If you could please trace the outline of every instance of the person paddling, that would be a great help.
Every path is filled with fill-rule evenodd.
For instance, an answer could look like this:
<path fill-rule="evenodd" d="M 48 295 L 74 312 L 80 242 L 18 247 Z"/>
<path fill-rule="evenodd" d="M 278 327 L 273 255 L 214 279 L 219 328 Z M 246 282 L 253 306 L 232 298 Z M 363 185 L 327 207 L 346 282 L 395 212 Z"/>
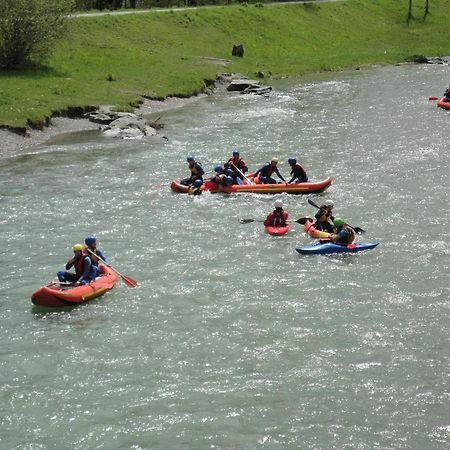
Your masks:
<path fill-rule="evenodd" d="M 277 166 L 278 162 L 278 158 L 274 157 L 262 167 L 255 172 L 254 177 L 254 181 L 259 174 L 259 182 L 262 184 L 277 184 L 277 181 L 270 176 L 274 173 L 285 183 L 285 180 L 278 170 Z"/>
<path fill-rule="evenodd" d="M 306 172 L 301 164 L 297 162 L 297 158 L 292 157 L 288 159 L 288 162 L 291 168 L 291 172 L 290 174 L 292 177 L 288 184 L 295 183 L 307 182 L 308 181 L 308 177 L 306 173 Z"/>
<path fill-rule="evenodd" d="M 332 214 L 332 209 L 333 211 L 334 204 L 332 200 L 326 200 L 320 207 L 318 211 L 315 215 L 316 221 L 314 225 L 315 229 L 319 231 L 325 231 L 331 233 L 335 233 L 336 229 L 332 222 L 334 218 Z"/>
<path fill-rule="evenodd" d="M 196 179 L 199 179 L 203 181 L 204 170 L 203 169 L 200 163 L 196 162 L 193 156 L 189 155 L 191 156 L 187 156 L 186 160 L 188 164 L 191 174 L 189 178 L 182 179 L 180 183 L 184 185 L 192 185 Z"/>
<path fill-rule="evenodd" d="M 355 239 L 356 235 L 353 229 L 342 219 L 337 217 L 332 221 L 337 230 L 338 231 L 330 236 L 330 240 L 335 243 L 341 245 L 348 245 L 352 243 Z"/>
<path fill-rule="evenodd" d="M 264 226 L 282 227 L 286 226 L 288 218 L 288 213 L 283 208 L 283 202 L 280 200 L 276 200 L 274 203 L 275 210 L 269 213 L 264 222 Z"/>
<path fill-rule="evenodd" d="M 101 250 L 97 246 L 97 240 L 96 236 L 92 235 L 85 238 L 85 243 L 88 256 L 90 256 L 92 262 L 93 268 L 96 271 L 95 276 L 98 276 L 100 273 L 98 266 L 99 260 L 95 255 L 96 255 L 107 263 L 108 263 L 108 260 Z"/>
<path fill-rule="evenodd" d="M 95 280 L 97 271 L 93 267 L 91 258 L 83 252 L 83 247 L 80 243 L 73 246 L 74 256 L 66 263 L 65 270 L 59 271 L 57 273 L 58 281 L 63 282 L 67 281 L 78 285 L 83 285 Z M 76 273 L 69 272 L 67 271 L 73 267 L 74 267 Z"/>
<path fill-rule="evenodd" d="M 242 181 L 245 175 L 244 175 L 248 170 L 247 164 L 245 162 L 240 156 L 240 152 L 238 150 L 234 150 L 232 154 L 232 158 L 229 159 L 223 166 L 232 170 L 234 174 L 233 177 L 237 184 L 243 184 Z"/>

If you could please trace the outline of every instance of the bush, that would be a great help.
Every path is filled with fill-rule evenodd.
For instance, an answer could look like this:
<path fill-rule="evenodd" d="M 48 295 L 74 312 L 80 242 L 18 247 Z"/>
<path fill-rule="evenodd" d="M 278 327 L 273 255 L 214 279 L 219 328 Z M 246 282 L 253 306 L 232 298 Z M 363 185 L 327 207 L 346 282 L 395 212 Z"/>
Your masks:
<path fill-rule="evenodd" d="M 0 9 L 0 67 L 7 68 L 16 68 L 34 59 L 38 59 L 48 56 L 53 42 L 60 37 L 64 29 L 68 13 L 72 10 L 73 4 L 72 0 L 2 0 L 2 5 Z"/>

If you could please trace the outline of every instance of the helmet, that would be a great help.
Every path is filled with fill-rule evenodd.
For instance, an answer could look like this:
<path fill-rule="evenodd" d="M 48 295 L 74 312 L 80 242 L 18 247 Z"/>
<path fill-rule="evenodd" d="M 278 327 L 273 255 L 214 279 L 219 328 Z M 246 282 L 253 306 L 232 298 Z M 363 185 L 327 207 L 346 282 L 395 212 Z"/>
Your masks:
<path fill-rule="evenodd" d="M 91 235 L 93 236 L 90 236 L 86 237 L 85 242 L 86 245 L 90 245 L 94 243 L 97 240 L 95 236 Z"/>
<path fill-rule="evenodd" d="M 214 167 L 214 171 L 217 173 L 221 172 L 223 171 L 223 167 L 221 165 L 217 165 Z"/>
<path fill-rule="evenodd" d="M 342 219 L 337 217 L 333 221 L 334 226 L 338 228 L 342 227 L 345 223 L 346 222 Z"/>
<path fill-rule="evenodd" d="M 203 182 L 201 179 L 196 179 L 193 184 L 195 187 L 199 187 L 202 186 Z"/>
<path fill-rule="evenodd" d="M 281 208 L 283 207 L 283 203 L 282 200 L 276 200 L 274 203 L 275 208 Z"/>
<path fill-rule="evenodd" d="M 232 156 L 239 156 L 240 154 L 238 150 L 234 150 L 232 154 L 234 155 Z"/>
<path fill-rule="evenodd" d="M 188 156 L 187 156 L 186 160 L 187 162 L 191 162 L 194 161 L 194 157 L 190 155 Z"/>
<path fill-rule="evenodd" d="M 328 201 L 327 199 L 324 203 L 325 206 L 329 206 L 333 207 L 334 206 L 334 202 L 333 201 L 328 199 Z"/>
<path fill-rule="evenodd" d="M 226 185 L 232 185 L 233 183 L 233 178 L 230 176 L 225 176 L 224 180 Z"/>
<path fill-rule="evenodd" d="M 292 157 L 288 158 L 288 163 L 291 165 L 295 165 L 297 162 L 296 158 Z"/>
<path fill-rule="evenodd" d="M 73 246 L 73 251 L 81 251 L 83 250 L 83 246 L 81 244 L 77 244 Z"/>
<path fill-rule="evenodd" d="M 271 162 L 279 163 L 278 162 L 278 158 L 277 157 L 273 157 L 271 160 Z"/>
<path fill-rule="evenodd" d="M 232 177 L 234 174 L 233 170 L 231 169 L 226 169 L 225 171 L 225 175 L 230 176 Z"/>

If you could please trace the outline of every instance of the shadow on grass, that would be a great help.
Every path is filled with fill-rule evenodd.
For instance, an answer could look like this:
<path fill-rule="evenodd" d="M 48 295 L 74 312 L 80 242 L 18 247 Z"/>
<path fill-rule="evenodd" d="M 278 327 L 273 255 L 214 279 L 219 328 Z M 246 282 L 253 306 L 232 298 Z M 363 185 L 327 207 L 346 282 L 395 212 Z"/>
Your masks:
<path fill-rule="evenodd" d="M 29 65 L 25 66 L 19 68 L 11 69 L 0 68 L 0 78 L 8 78 L 15 77 L 13 78 L 36 79 L 41 79 L 51 77 L 67 77 L 66 73 L 59 71 L 53 67 L 42 64 L 37 64 L 33 65 Z"/>

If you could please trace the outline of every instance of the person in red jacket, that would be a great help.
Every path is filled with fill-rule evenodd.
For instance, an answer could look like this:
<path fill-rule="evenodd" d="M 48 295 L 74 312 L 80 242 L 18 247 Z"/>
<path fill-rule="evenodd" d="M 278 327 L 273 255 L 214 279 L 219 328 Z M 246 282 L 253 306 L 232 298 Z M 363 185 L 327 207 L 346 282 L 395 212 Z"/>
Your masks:
<path fill-rule="evenodd" d="M 247 165 L 244 160 L 240 158 L 240 154 L 238 150 L 234 150 L 232 154 L 232 158 L 229 159 L 224 165 L 225 169 L 229 168 L 233 171 L 235 175 L 233 177 L 236 181 L 237 184 L 242 184 L 242 179 L 246 176 L 244 175 L 248 170 Z"/>
<path fill-rule="evenodd" d="M 264 222 L 264 226 L 282 227 L 286 226 L 288 218 L 288 214 L 283 208 L 283 204 L 281 200 L 276 200 L 274 204 L 275 208 L 267 217 Z"/>

